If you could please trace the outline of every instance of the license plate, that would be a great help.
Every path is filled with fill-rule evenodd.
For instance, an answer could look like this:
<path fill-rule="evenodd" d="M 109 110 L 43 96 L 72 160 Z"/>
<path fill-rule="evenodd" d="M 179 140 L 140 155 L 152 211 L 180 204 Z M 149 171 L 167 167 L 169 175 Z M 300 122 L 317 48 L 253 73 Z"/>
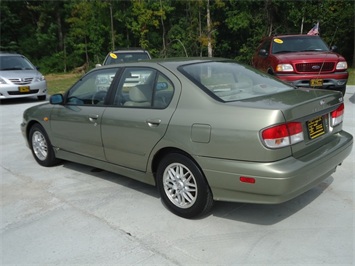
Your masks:
<path fill-rule="evenodd" d="M 20 86 L 19 88 L 19 92 L 22 93 L 26 93 L 30 92 L 30 86 Z"/>
<path fill-rule="evenodd" d="M 317 117 L 307 122 L 308 130 L 310 139 L 314 139 L 326 133 L 325 132 L 323 121 L 323 119 L 320 115 L 320 117 Z"/>
<path fill-rule="evenodd" d="M 310 82 L 310 86 L 313 87 L 318 87 L 323 86 L 323 79 L 311 79 Z"/>

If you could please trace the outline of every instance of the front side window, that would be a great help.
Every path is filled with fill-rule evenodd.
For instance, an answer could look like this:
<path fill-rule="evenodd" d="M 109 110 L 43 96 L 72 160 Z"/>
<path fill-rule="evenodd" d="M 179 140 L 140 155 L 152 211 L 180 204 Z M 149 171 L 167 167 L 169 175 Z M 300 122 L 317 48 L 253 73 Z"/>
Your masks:
<path fill-rule="evenodd" d="M 260 96 L 293 89 L 294 88 L 284 83 L 258 71 L 250 67 L 231 61 L 222 61 L 218 62 L 207 62 L 192 64 L 180 67 L 179 69 L 185 76 L 191 80 L 208 94 L 219 101 L 227 102 L 247 99 Z"/>
<path fill-rule="evenodd" d="M 75 84 L 67 94 L 67 104 L 74 105 L 100 105 L 104 104 L 105 97 L 118 69 L 119 68 L 110 68 L 108 69 L 102 69 L 91 72 L 86 75 Z"/>
<path fill-rule="evenodd" d="M 161 73 L 154 69 L 150 68 L 126 68 L 123 73 L 117 89 L 114 104 L 119 106 L 139 108 L 150 108 L 163 109 L 168 106 L 173 96 L 174 88 L 171 81 Z"/>
<path fill-rule="evenodd" d="M 266 51 L 268 54 L 270 50 L 270 39 L 268 39 L 261 45 L 260 50 L 262 49 Z"/>

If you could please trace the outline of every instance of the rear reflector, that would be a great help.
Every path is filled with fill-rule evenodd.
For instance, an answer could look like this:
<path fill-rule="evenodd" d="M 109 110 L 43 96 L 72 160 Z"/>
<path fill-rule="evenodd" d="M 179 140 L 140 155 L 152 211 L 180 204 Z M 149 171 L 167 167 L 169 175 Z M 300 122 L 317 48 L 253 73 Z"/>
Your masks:
<path fill-rule="evenodd" d="M 255 178 L 241 176 L 240 179 L 241 182 L 246 183 L 254 184 L 255 182 Z"/>
<path fill-rule="evenodd" d="M 261 135 L 264 142 L 267 147 L 272 148 L 279 148 L 291 145 L 299 142 L 304 140 L 302 124 L 299 122 L 292 122 L 279 125 L 263 130 Z"/>

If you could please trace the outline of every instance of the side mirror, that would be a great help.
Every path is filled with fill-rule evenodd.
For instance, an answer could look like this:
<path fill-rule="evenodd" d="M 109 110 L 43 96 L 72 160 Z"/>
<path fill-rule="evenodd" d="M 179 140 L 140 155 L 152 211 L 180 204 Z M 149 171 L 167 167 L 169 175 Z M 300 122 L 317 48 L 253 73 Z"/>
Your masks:
<path fill-rule="evenodd" d="M 267 49 L 260 49 L 258 53 L 260 56 L 267 56 L 268 54 L 269 53 L 265 50 Z"/>
<path fill-rule="evenodd" d="M 332 46 L 331 47 L 331 51 L 335 52 L 338 48 L 338 47 L 334 45 Z"/>
<path fill-rule="evenodd" d="M 99 67 L 103 66 L 102 65 L 98 63 L 98 64 L 95 65 L 96 68 Z"/>
<path fill-rule="evenodd" d="M 64 98 L 62 94 L 53 94 L 50 98 L 50 100 L 49 98 L 51 104 L 63 104 L 64 102 Z"/>

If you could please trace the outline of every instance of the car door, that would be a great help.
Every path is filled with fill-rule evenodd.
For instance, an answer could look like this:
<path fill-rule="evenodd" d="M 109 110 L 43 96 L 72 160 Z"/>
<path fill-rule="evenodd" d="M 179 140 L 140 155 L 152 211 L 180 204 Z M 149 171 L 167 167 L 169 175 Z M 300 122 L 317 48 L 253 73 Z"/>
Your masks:
<path fill-rule="evenodd" d="M 269 66 L 270 48 L 271 44 L 270 39 L 266 39 L 259 47 L 256 54 L 254 55 L 253 62 L 253 66 L 258 69 L 264 72 L 267 72 Z"/>
<path fill-rule="evenodd" d="M 150 68 L 128 68 L 124 70 L 121 80 L 118 84 L 114 105 L 107 108 L 102 119 L 102 136 L 106 157 L 109 162 L 125 167 L 142 171 L 146 171 L 147 161 L 152 150 L 157 143 L 164 135 L 170 120 L 176 107 L 176 100 L 172 101 L 176 88 L 171 80 L 157 70 Z M 133 85 L 130 78 L 137 75 L 137 72 L 141 74 L 140 81 Z"/>
<path fill-rule="evenodd" d="M 51 115 L 52 143 L 54 146 L 66 151 L 101 160 L 105 160 L 101 137 L 101 131 L 100 127 L 102 119 L 106 106 L 104 102 L 107 93 L 118 69 L 118 68 L 112 68 L 98 69 L 89 73 L 78 81 L 68 92 L 66 96 L 64 105 L 54 105 Z"/>

